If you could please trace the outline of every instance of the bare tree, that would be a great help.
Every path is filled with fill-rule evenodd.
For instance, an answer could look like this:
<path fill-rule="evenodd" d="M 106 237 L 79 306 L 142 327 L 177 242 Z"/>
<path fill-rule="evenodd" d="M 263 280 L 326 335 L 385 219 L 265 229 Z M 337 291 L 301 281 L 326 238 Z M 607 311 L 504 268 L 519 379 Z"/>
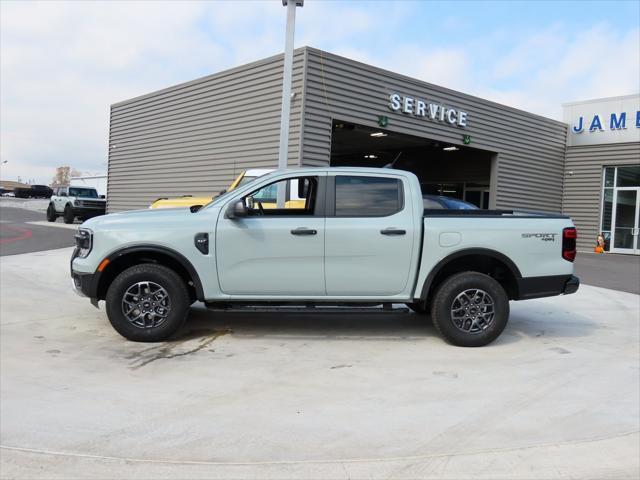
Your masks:
<path fill-rule="evenodd" d="M 71 166 L 60 166 L 56 168 L 55 175 L 52 180 L 51 187 L 58 186 L 63 186 L 68 185 L 70 180 L 71 174 Z"/>

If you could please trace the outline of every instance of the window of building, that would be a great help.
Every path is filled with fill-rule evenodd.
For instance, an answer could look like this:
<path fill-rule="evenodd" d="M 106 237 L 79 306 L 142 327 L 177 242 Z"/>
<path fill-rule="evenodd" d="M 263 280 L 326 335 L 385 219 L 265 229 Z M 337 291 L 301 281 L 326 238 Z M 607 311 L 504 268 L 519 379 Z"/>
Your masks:
<path fill-rule="evenodd" d="M 601 209 L 600 231 L 605 240 L 605 251 L 613 251 L 617 253 L 633 253 L 638 252 L 640 245 L 639 237 L 640 215 L 640 165 L 604 167 L 603 178 L 603 187 Z"/>
<path fill-rule="evenodd" d="M 335 182 L 335 215 L 345 217 L 375 217 L 388 216 L 398 212 L 403 209 L 403 195 L 402 184 L 399 179 L 380 177 L 352 176 L 336 176 Z"/>

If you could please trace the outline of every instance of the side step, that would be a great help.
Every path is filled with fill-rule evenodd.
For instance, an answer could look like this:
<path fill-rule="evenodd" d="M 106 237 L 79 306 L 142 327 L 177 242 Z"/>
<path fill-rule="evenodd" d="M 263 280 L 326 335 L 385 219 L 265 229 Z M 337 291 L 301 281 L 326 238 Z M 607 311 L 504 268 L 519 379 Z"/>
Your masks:
<path fill-rule="evenodd" d="M 235 303 L 237 302 L 222 303 L 216 302 L 206 302 L 205 305 L 208 310 L 214 311 L 237 312 L 261 312 L 268 313 L 272 312 L 285 313 L 314 313 L 318 314 L 341 313 L 359 313 L 376 314 L 405 313 L 410 310 L 402 304 L 393 304 L 389 303 L 379 304 L 356 304 L 352 306 L 347 304 L 321 304 L 317 303 L 297 304 Z"/>

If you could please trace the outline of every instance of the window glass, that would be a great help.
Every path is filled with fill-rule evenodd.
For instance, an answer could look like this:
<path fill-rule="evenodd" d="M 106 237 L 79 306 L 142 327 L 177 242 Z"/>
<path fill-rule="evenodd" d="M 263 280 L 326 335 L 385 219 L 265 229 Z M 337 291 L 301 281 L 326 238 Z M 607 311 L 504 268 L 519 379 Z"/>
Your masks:
<path fill-rule="evenodd" d="M 605 170 L 605 175 L 604 186 L 607 187 L 613 187 L 614 185 L 615 167 L 606 167 Z"/>
<path fill-rule="evenodd" d="M 91 188 L 86 188 L 70 187 L 69 190 L 69 196 L 76 197 L 98 198 L 97 191 Z"/>
<path fill-rule="evenodd" d="M 617 176 L 617 187 L 635 187 L 640 186 L 640 165 L 635 166 L 618 167 Z"/>
<path fill-rule="evenodd" d="M 268 216 L 277 215 L 313 215 L 317 190 L 317 177 L 303 177 L 298 178 L 282 180 L 265 186 L 251 193 L 245 197 L 245 201 L 249 214 L 255 216 L 264 215 Z M 285 201 L 284 208 L 277 209 L 277 200 L 278 190 L 281 185 L 285 193 Z"/>
<path fill-rule="evenodd" d="M 601 231 L 611 231 L 612 211 L 613 193 L 613 189 L 607 188 L 604 190 L 602 210 L 602 220 Z"/>
<path fill-rule="evenodd" d="M 400 180 L 391 178 L 379 177 L 349 176 L 336 176 L 335 192 L 336 198 L 335 212 L 336 216 L 357 216 L 361 217 L 386 216 L 396 213 L 402 209 L 403 194 Z"/>

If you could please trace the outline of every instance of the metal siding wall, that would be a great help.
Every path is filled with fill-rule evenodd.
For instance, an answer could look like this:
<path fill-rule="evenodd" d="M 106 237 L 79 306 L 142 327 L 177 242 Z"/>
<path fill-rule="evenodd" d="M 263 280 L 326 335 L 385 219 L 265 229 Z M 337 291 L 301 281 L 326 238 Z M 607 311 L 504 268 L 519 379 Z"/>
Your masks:
<path fill-rule="evenodd" d="M 472 147 L 498 153 L 497 191 L 496 206 L 500 208 L 518 208 L 557 212 L 561 210 L 563 173 L 567 126 L 563 123 L 407 77 L 331 54 L 307 47 L 308 53 L 305 100 L 304 137 L 302 164 L 308 166 L 323 166 L 328 164 L 330 157 L 332 119 L 343 120 L 377 128 L 377 115 L 387 115 L 389 119 L 387 130 L 429 138 L 461 146 L 463 133 L 472 136 Z M 395 92 L 445 104 L 468 112 L 468 127 L 461 128 L 391 111 L 388 107 L 388 95 Z"/>
<path fill-rule="evenodd" d="M 640 143 L 627 143 L 623 144 L 608 144 L 567 147 L 565 169 L 566 170 L 563 199 L 563 213 L 571 216 L 578 230 L 578 248 L 593 251 L 600 226 L 601 205 L 602 197 L 602 175 L 604 166 L 618 166 L 634 164 L 640 164 Z M 573 175 L 568 174 L 573 171 Z"/>
<path fill-rule="evenodd" d="M 240 171 L 249 168 L 273 168 L 277 166 L 281 104 L 283 56 L 280 55 L 112 105 L 110 118 L 108 188 L 108 211 L 112 212 L 147 207 L 155 198 L 186 194 L 199 195 L 213 195 L 227 187 Z M 289 152 L 289 165 L 299 165 L 303 80 L 304 50 L 297 50 L 294 54 L 292 91 L 296 93 L 291 105 Z"/>

